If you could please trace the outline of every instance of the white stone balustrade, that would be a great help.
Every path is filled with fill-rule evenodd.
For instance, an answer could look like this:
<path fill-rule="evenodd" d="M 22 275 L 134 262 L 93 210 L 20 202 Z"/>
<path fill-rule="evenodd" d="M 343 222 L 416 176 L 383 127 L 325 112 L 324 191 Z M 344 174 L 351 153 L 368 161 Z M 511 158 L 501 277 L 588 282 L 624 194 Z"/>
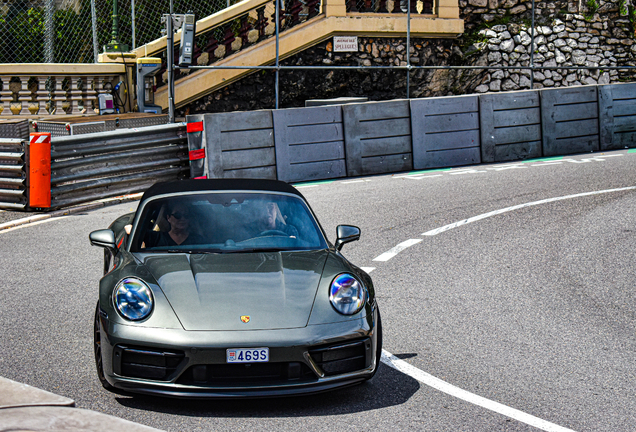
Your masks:
<path fill-rule="evenodd" d="M 86 114 L 93 114 L 98 107 L 97 99 L 99 94 L 108 93 L 124 77 L 124 66 L 116 64 L 0 64 L 0 119 L 12 116 L 66 116 Z"/>

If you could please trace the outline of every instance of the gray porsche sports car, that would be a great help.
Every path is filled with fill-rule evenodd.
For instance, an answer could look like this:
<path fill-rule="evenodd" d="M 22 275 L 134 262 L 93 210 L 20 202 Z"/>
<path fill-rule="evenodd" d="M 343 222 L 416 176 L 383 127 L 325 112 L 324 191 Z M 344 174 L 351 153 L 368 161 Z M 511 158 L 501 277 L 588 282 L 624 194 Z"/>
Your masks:
<path fill-rule="evenodd" d="M 354 226 L 338 225 L 336 244 L 330 244 L 304 197 L 295 188 L 283 182 L 262 180 L 184 180 L 153 185 L 143 196 L 136 211 L 116 219 L 108 229 L 91 232 L 90 243 L 105 248 L 104 276 L 101 280 L 94 324 L 94 348 L 98 377 L 105 388 L 176 397 L 256 397 L 319 392 L 360 383 L 373 377 L 379 367 L 382 342 L 381 320 L 370 276 L 340 255 L 342 245 L 360 238 L 360 230 Z"/>

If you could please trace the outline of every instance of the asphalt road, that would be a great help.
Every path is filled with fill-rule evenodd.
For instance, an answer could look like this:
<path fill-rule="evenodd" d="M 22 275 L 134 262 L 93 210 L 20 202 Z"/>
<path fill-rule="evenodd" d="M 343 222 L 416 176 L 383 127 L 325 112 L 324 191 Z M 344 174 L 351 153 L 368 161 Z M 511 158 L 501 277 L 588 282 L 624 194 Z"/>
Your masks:
<path fill-rule="evenodd" d="M 92 320 L 102 266 L 102 250 L 89 246 L 88 232 L 105 227 L 118 215 L 136 208 L 134 202 L 0 232 L 0 375 L 74 399 L 78 407 L 94 410 L 170 431 L 215 430 L 357 430 L 496 431 L 537 430 L 521 415 L 504 415 L 492 410 L 491 401 L 546 422 L 543 429 L 627 431 L 636 429 L 635 296 L 636 190 L 611 191 L 636 185 L 636 153 L 625 150 L 536 162 L 478 166 L 408 175 L 390 175 L 299 185 L 333 242 L 337 223 L 360 225 L 362 240 L 345 246 L 343 252 L 354 264 L 371 268 L 382 312 L 385 350 L 417 369 L 467 392 L 461 397 L 429 387 L 417 373 L 403 373 L 383 364 L 373 381 L 353 388 L 310 397 L 241 401 L 180 401 L 109 393 L 101 388 L 95 375 L 92 348 Z M 373 260 L 410 239 L 414 243 L 385 261 Z M 431 231 L 465 219 L 441 233 Z M 546 203 L 541 200 L 576 195 Z M 609 191 L 592 195 L 579 195 L 595 191 Z"/>

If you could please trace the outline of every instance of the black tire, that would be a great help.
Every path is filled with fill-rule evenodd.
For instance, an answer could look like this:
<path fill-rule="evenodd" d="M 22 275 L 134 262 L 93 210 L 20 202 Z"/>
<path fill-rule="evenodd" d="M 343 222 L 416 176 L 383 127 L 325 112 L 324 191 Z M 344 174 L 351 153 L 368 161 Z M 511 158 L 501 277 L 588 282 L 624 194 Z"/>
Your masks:
<path fill-rule="evenodd" d="M 378 307 L 377 311 L 378 315 L 377 328 L 376 326 L 377 335 L 376 358 L 376 367 L 371 376 L 366 380 L 369 380 L 374 377 L 377 372 L 379 368 L 381 363 L 380 358 L 381 360 L 382 346 L 382 325 L 380 311 Z"/>
<path fill-rule="evenodd" d="M 94 349 L 95 361 L 97 372 L 98 378 L 102 386 L 109 391 L 113 391 L 114 387 L 106 380 L 103 369 L 101 346 L 101 324 L 99 314 L 99 304 L 98 302 L 95 313 L 94 324 Z"/>

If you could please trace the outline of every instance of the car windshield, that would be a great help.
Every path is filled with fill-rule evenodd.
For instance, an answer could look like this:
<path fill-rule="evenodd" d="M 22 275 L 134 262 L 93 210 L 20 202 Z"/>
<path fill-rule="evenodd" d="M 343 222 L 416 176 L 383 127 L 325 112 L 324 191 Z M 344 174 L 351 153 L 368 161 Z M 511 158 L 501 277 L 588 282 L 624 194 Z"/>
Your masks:
<path fill-rule="evenodd" d="M 225 253 L 323 249 L 327 247 L 324 237 L 309 209 L 302 199 L 289 195 L 262 193 L 244 193 L 221 192 L 159 198 L 146 204 L 144 208 L 133 237 L 131 252 L 176 252 L 199 253 Z"/>

